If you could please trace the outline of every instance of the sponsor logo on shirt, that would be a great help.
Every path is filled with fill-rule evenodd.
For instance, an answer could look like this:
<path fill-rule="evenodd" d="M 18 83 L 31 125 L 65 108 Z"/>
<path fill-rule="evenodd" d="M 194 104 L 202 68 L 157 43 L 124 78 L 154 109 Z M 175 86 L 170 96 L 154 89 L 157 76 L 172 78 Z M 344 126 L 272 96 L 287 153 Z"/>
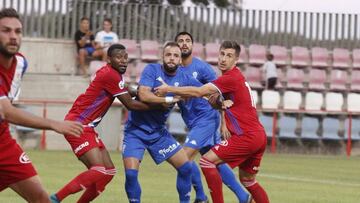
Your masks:
<path fill-rule="evenodd" d="M 121 89 L 124 89 L 125 85 L 125 84 L 124 80 L 121 80 L 118 85 L 119 85 L 120 90 Z"/>
<path fill-rule="evenodd" d="M 82 149 L 87 146 L 89 146 L 89 142 L 87 141 L 84 143 L 83 143 L 77 147 L 74 151 L 75 155 L 77 153 Z"/>
<path fill-rule="evenodd" d="M 20 163 L 26 164 L 31 163 L 31 160 L 30 159 L 24 151 L 20 156 L 19 159 Z"/>
<path fill-rule="evenodd" d="M 189 142 L 192 143 L 190 144 L 197 145 L 197 142 L 194 140 L 193 140 Z"/>
<path fill-rule="evenodd" d="M 178 143 L 170 145 L 168 147 L 160 150 L 157 152 L 160 154 L 164 157 L 166 157 L 166 153 L 167 154 L 175 150 L 180 144 Z"/>

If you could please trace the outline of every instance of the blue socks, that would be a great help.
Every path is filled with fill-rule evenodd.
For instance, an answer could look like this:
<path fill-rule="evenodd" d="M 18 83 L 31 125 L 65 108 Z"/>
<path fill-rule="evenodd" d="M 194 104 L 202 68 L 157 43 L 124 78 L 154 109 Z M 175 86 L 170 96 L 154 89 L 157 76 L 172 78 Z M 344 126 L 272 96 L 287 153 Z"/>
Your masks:
<path fill-rule="evenodd" d="M 192 167 L 192 163 L 188 161 L 178 168 L 177 169 L 177 180 L 176 184 L 177 190 L 179 194 L 180 203 L 188 203 L 190 202 L 191 188 L 191 177 Z"/>
<path fill-rule="evenodd" d="M 196 200 L 201 200 L 203 201 L 207 199 L 207 198 L 204 191 L 201 178 L 201 174 L 199 169 L 197 165 L 193 160 L 192 163 L 192 174 L 191 181 L 196 193 Z"/>
<path fill-rule="evenodd" d="M 217 167 L 220 174 L 223 182 L 228 188 L 234 192 L 238 199 L 240 203 L 247 203 L 249 198 L 249 195 L 243 188 L 237 180 L 231 168 L 226 164 L 219 164 Z"/>
<path fill-rule="evenodd" d="M 129 202 L 131 203 L 135 202 L 136 203 L 140 203 L 141 192 L 141 188 L 139 183 L 138 180 L 138 170 L 132 169 L 126 169 L 125 171 L 126 179 L 125 184 L 125 188 Z"/>

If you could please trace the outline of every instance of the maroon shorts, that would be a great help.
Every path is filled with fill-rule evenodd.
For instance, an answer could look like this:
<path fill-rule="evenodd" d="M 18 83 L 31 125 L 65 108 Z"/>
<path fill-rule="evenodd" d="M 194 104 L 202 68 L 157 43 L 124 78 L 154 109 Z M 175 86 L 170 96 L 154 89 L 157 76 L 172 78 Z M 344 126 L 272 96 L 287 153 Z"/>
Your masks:
<path fill-rule="evenodd" d="M 78 137 L 71 135 L 65 135 L 65 138 L 71 146 L 72 149 L 75 154 L 78 158 L 82 156 L 85 153 L 94 148 L 97 148 L 104 149 L 105 147 L 103 143 L 94 129 L 90 127 L 84 127 L 84 130 L 80 137 Z"/>
<path fill-rule="evenodd" d="M 218 144 L 213 147 L 212 150 L 220 159 L 229 164 L 229 166 L 233 168 L 239 166 L 243 170 L 251 174 L 256 174 L 259 169 L 261 160 L 266 148 L 267 140 L 266 135 L 264 131 L 255 131 L 253 132 L 245 133 L 241 136 L 237 135 L 232 135 L 229 139 Z"/>
<path fill-rule="evenodd" d="M 24 180 L 37 175 L 37 173 L 31 162 L 30 158 L 26 154 L 11 136 L 7 129 L 4 133 L 0 135 L 0 191 L 4 190 L 10 185 L 17 182 Z"/>

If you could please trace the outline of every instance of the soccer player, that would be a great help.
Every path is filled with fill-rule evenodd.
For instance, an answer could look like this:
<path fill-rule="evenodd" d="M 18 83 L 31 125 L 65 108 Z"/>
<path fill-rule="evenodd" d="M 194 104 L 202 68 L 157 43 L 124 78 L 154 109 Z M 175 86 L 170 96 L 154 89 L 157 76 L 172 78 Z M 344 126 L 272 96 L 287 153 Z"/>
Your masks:
<path fill-rule="evenodd" d="M 98 124 L 106 113 L 111 105 L 115 97 L 119 99 L 125 107 L 131 110 L 147 110 L 151 108 L 148 105 L 132 99 L 125 86 L 125 82 L 121 76 L 126 70 L 128 62 L 128 55 L 123 45 L 119 44 L 115 44 L 110 46 L 107 52 L 109 63 L 97 71 L 95 77 L 85 92 L 77 98 L 68 114 L 66 115 L 65 120 L 77 121 L 82 123 L 85 127 L 83 132 L 80 137 L 76 137 L 71 134 L 65 134 L 65 138 L 70 144 L 73 151 L 78 158 L 88 169 L 80 174 L 71 181 L 56 193 L 51 196 L 52 202 L 59 202 L 69 195 L 80 191 L 86 189 L 78 201 L 80 203 L 93 201 L 104 189 L 106 185 L 112 180 L 116 172 L 114 165 L 103 143 L 94 129 Z"/>
<path fill-rule="evenodd" d="M 40 202 L 42 203 L 49 202 L 48 195 L 41 183 L 38 175 L 29 158 L 26 154 L 11 136 L 8 122 L 33 128 L 50 129 L 62 134 L 64 133 L 69 134 L 80 135 L 82 131 L 82 124 L 68 121 L 62 122 L 42 118 L 28 113 L 17 108 L 12 105 L 12 101 L 19 93 L 21 79 L 27 68 L 27 62 L 23 55 L 18 53 L 21 44 L 22 34 L 22 24 L 16 11 L 11 8 L 5 8 L 0 11 L 0 107 L 1 111 L 0 124 L 0 191 L 9 187 L 17 193 L 28 202 Z"/>
<path fill-rule="evenodd" d="M 261 160 L 266 147 L 266 135 L 262 126 L 258 119 L 255 107 L 255 103 L 251 94 L 251 90 L 249 85 L 236 65 L 240 52 L 240 47 L 235 41 L 225 41 L 221 44 L 218 65 L 222 73 L 220 77 L 211 83 L 206 84 L 200 87 L 179 87 L 169 86 L 165 83 L 161 86 L 156 88 L 157 94 L 164 94 L 170 92 L 182 96 L 200 97 L 220 92 L 225 99 L 233 100 L 233 104 L 225 113 L 226 124 L 231 134 L 230 138 L 216 145 L 201 158 L 200 163 L 201 168 L 206 178 L 209 187 L 211 191 L 211 195 L 214 203 L 224 203 L 223 197 L 220 192 L 221 190 L 221 179 L 218 178 L 216 166 L 222 163 L 227 163 L 232 167 L 239 167 L 239 174 L 240 180 L 251 194 L 257 203 L 269 203 L 268 195 L 255 179 L 256 175 L 259 170 Z"/>
<path fill-rule="evenodd" d="M 218 111 L 212 108 L 207 101 L 201 98 L 193 98 L 179 103 L 182 116 L 189 130 L 184 146 L 184 150 L 192 162 L 199 150 L 202 155 L 209 150 L 214 145 L 220 142 L 220 136 L 218 131 L 220 120 Z M 182 65 L 179 68 L 179 70 L 196 79 L 203 84 L 211 82 L 216 79 L 216 74 L 210 65 L 192 55 L 193 38 L 191 34 L 187 32 L 181 32 L 176 35 L 175 40 L 181 48 Z M 241 186 L 234 174 L 227 164 L 219 164 L 217 167 L 221 176 L 222 181 L 235 193 L 240 203 L 247 203 L 251 197 Z M 207 202 L 207 198 L 205 195 L 202 184 L 200 171 L 195 162 L 192 163 L 192 183 L 196 192 L 196 196 L 195 203 Z M 225 124 L 221 124 L 221 129 L 223 134 L 229 134 Z"/>
<path fill-rule="evenodd" d="M 162 103 L 165 101 L 171 105 L 164 110 L 157 110 L 149 111 L 145 114 L 137 111 L 130 111 L 128 120 L 126 124 L 123 149 L 123 160 L 125 168 L 126 179 L 125 186 L 129 202 L 140 202 L 141 190 L 138 180 L 138 174 L 140 163 L 143 157 L 145 149 L 149 152 L 156 164 L 159 164 L 166 160 L 177 170 L 177 180 L 176 185 L 179 195 L 179 201 L 182 203 L 187 203 L 190 201 L 191 183 L 191 175 L 192 165 L 181 146 L 172 136 L 168 131 L 165 123 L 175 102 L 175 98 L 170 94 L 165 95 L 165 99 L 156 96 L 153 92 L 155 87 L 161 85 L 161 80 L 176 86 L 201 85 L 198 81 L 177 70 L 181 59 L 181 52 L 179 46 L 174 42 L 169 42 L 164 46 L 163 53 L 163 64 L 151 64 L 147 65 L 142 73 L 139 83 L 139 88 L 138 95 L 141 101 L 149 103 Z"/>

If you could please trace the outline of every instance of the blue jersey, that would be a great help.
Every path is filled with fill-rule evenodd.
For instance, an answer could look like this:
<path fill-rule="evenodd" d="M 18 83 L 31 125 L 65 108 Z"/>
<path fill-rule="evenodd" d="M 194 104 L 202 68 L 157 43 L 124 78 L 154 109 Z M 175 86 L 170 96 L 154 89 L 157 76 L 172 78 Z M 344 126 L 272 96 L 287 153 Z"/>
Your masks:
<path fill-rule="evenodd" d="M 172 76 L 165 73 L 161 64 L 148 64 L 142 73 L 139 84 L 140 86 L 144 86 L 151 87 L 152 91 L 154 91 L 154 88 L 159 86 L 163 83 L 159 82 L 162 80 L 169 85 L 174 86 L 200 86 L 199 82 L 191 77 L 185 74 L 180 71 L 177 71 L 176 75 Z M 128 122 L 150 133 L 157 131 L 161 129 L 165 128 L 165 124 L 168 117 L 172 108 L 172 106 L 166 110 L 152 110 L 144 112 L 145 111 L 130 111 L 129 114 Z M 173 94 L 168 94 L 165 96 L 173 96 Z"/>
<path fill-rule="evenodd" d="M 188 128 L 193 128 L 196 123 L 208 122 L 214 119 L 219 119 L 218 111 L 212 108 L 206 100 L 202 98 L 192 98 L 184 102 L 179 102 L 179 105 L 183 119 Z M 216 75 L 214 71 L 210 66 L 210 65 L 197 58 L 193 58 L 191 64 L 185 67 L 180 67 L 179 70 L 190 77 L 192 77 L 197 80 L 197 86 L 201 86 L 216 79 Z"/>

